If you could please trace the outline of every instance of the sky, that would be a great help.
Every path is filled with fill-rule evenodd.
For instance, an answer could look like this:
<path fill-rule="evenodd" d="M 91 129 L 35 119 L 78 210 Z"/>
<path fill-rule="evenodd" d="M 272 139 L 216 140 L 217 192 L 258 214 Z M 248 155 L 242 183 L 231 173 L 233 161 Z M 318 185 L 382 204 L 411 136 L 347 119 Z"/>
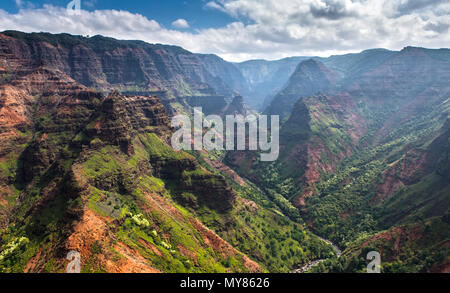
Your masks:
<path fill-rule="evenodd" d="M 177 45 L 196 53 L 208 53 L 217 54 L 226 60 L 236 62 L 253 59 L 262 59 L 273 60 L 291 56 L 325 56 L 355 52 L 373 48 L 384 48 L 394 50 L 399 50 L 407 46 L 417 46 L 431 48 L 450 48 L 450 0 L 162 0 L 80 0 L 81 10 L 75 11 L 66 9 L 71 0 L 0 0 L 0 31 L 9 30 L 18 30 L 28 32 L 38 32 L 65 33 L 93 36 L 99 34 L 120 39 L 143 40 L 152 43 L 159 43 Z"/>

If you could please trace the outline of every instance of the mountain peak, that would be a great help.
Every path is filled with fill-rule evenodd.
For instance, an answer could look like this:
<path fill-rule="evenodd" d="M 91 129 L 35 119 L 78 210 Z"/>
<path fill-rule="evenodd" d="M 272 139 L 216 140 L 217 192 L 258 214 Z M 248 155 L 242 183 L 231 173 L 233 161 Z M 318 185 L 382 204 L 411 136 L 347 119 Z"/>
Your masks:
<path fill-rule="evenodd" d="M 306 72 L 308 72 L 318 74 L 322 74 L 326 75 L 328 79 L 333 80 L 335 79 L 334 75 L 337 75 L 323 63 L 320 61 L 316 59 L 311 58 L 309 59 L 304 61 L 299 64 L 296 71 L 294 73 L 292 77 L 293 77 L 299 74 L 304 75 L 306 70 Z M 308 77 L 304 76 L 302 77 L 307 78 L 313 78 L 308 73 Z"/>
<path fill-rule="evenodd" d="M 400 52 L 422 52 L 426 49 L 422 47 L 409 46 L 407 46 L 403 48 Z"/>
<path fill-rule="evenodd" d="M 321 62 L 319 60 L 309 59 L 300 63 L 288 83 L 284 90 L 277 95 L 272 102 L 267 111 L 272 115 L 281 115 L 283 119 L 288 118 L 294 106 L 299 99 L 312 96 L 319 93 L 327 93 L 338 80 L 338 75 Z"/>
<path fill-rule="evenodd" d="M 318 60 L 311 58 L 309 59 L 308 59 L 300 63 L 299 66 L 320 66 L 324 64 Z"/>

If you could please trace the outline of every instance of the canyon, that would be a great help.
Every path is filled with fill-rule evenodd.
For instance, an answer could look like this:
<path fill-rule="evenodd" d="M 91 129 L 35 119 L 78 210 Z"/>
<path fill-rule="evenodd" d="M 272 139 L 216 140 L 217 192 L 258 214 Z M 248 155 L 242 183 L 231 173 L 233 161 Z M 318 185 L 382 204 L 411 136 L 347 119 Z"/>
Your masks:
<path fill-rule="evenodd" d="M 407 47 L 400 51 L 378 49 L 328 58 L 296 57 L 273 61 L 256 60 L 232 64 L 214 55 L 195 54 L 178 47 L 134 41 L 122 41 L 100 36 L 89 37 L 7 31 L 0 35 L 0 272 L 65 272 L 68 251 L 80 252 L 83 272 L 204 272 L 291 272 L 297 270 L 315 272 L 364 272 L 368 251 L 379 251 L 383 261 L 383 272 L 449 272 L 450 138 L 450 50 Z M 169 121 L 177 114 L 194 115 L 194 107 L 202 107 L 206 115 L 228 115 L 257 113 L 280 116 L 280 155 L 277 161 L 263 162 L 260 151 L 175 151 L 170 144 L 175 130 Z M 340 250 L 323 239 L 330 239 Z"/>

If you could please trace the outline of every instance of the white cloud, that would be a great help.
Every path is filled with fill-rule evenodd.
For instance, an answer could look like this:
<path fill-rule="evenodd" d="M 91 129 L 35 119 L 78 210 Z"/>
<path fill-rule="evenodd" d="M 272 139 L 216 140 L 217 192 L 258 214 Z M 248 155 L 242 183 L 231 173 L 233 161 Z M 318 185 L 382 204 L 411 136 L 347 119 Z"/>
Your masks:
<path fill-rule="evenodd" d="M 179 19 L 177 20 L 173 22 L 172 21 L 172 26 L 175 28 L 181 29 L 185 29 L 190 27 L 189 23 L 184 19 Z"/>
<path fill-rule="evenodd" d="M 215 53 L 228 60 L 235 61 L 260 58 L 273 59 L 296 55 L 317 55 L 324 56 L 359 51 L 370 48 L 400 49 L 408 45 L 436 48 L 447 47 L 450 42 L 450 2 L 438 0 L 421 0 L 421 5 L 407 4 L 413 0 L 218 0 L 208 2 L 205 8 L 217 9 L 234 17 L 235 21 L 223 27 L 198 30 L 193 33 L 165 28 L 156 21 L 130 12 L 113 10 L 81 11 L 80 15 L 72 16 L 65 9 L 47 5 L 42 9 L 21 9 L 16 15 L 0 10 L 0 31 L 14 29 L 28 32 L 43 31 L 55 33 L 64 32 L 73 34 L 90 35 L 100 34 L 121 39 L 138 39 L 153 43 L 162 43 L 178 45 L 194 52 L 203 53 Z"/>
<path fill-rule="evenodd" d="M 19 0 L 15 0 L 16 6 L 20 9 L 27 8 L 31 9 L 35 7 L 34 4 L 29 1 Z"/>
<path fill-rule="evenodd" d="M 207 3 L 204 7 L 204 8 L 209 9 L 214 9 L 219 10 L 225 12 L 224 8 L 218 3 L 214 1 L 211 1 Z"/>

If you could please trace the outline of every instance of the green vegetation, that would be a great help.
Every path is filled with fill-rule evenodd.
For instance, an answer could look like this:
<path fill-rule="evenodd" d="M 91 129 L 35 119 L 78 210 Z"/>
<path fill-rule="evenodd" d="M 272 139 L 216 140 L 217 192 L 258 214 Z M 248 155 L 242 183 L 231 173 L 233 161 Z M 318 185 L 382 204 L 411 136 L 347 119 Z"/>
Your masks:
<path fill-rule="evenodd" d="M 447 50 L 424 50 L 425 62 L 404 62 L 402 54 L 381 50 L 372 50 L 357 54 L 331 57 L 323 61 L 338 74 L 326 71 L 318 62 L 310 61 L 313 70 L 304 69 L 305 76 L 293 76 L 294 87 L 287 87 L 279 104 L 282 114 L 292 113 L 281 128 L 281 155 L 276 162 L 261 162 L 256 152 L 176 152 L 166 142 L 171 132 L 166 114 L 161 112 L 162 104 L 154 109 L 137 109 L 140 101 L 125 99 L 115 92 L 108 98 L 75 85 L 57 72 L 52 72 L 39 45 L 44 42 L 69 52 L 76 47 L 102 56 L 109 52 L 131 52 L 136 49 L 149 55 L 138 59 L 132 53 L 117 59 L 138 71 L 121 70 L 112 64 L 114 74 L 93 70 L 77 75 L 99 90 L 112 89 L 130 92 L 164 92 L 165 102 L 181 113 L 188 112 L 187 101 L 179 96 L 191 96 L 208 99 L 204 107 L 223 108 L 224 97 L 210 97 L 209 75 L 202 75 L 202 84 L 189 80 L 192 70 L 182 70 L 183 62 L 172 64 L 171 70 L 163 68 L 169 59 L 176 61 L 187 52 L 178 47 L 145 44 L 138 41 L 119 41 L 109 38 L 45 34 L 31 34 L 9 31 L 4 33 L 24 42 L 37 66 L 23 69 L 33 78 L 23 91 L 31 94 L 21 102 L 28 120 L 10 131 L 12 139 L 4 138 L 0 161 L 0 272 L 64 272 L 67 261 L 63 255 L 74 246 L 83 254 L 82 273 L 100 273 L 122 270 L 202 273 L 245 272 L 252 270 L 267 272 L 288 272 L 316 260 L 323 260 L 312 272 L 365 272 L 367 251 L 382 251 L 382 272 L 439 272 L 449 260 L 450 155 L 448 82 L 439 65 L 449 61 Z M 323 86 L 317 83 L 330 84 L 333 89 L 329 96 L 321 94 L 295 102 L 304 91 Z M 44 93 L 38 83 L 48 75 L 51 82 L 62 86 L 54 93 Z M 331 240 L 345 251 L 338 259 L 331 246 L 313 233 Z M 141 67 L 143 62 L 157 67 L 159 79 Z M 0 84 L 8 83 L 16 77 L 7 71 L 0 76 Z M 247 178 L 240 178 L 221 163 L 226 162 Z M 419 78 L 407 75 L 408 70 L 426 73 Z M 307 80 L 316 75 L 323 76 L 323 81 Z M 200 64 L 189 64 L 202 70 Z"/>
<path fill-rule="evenodd" d="M 145 148 L 149 153 L 151 157 L 152 156 L 163 158 L 166 160 L 171 159 L 176 160 L 180 160 L 185 159 L 190 157 L 186 153 L 182 152 L 177 152 L 173 150 L 170 146 L 166 144 L 153 133 L 148 133 L 144 135 L 140 135 L 139 137 Z"/>
<path fill-rule="evenodd" d="M 234 203 L 234 209 L 224 218 L 210 210 L 204 209 L 193 211 L 203 222 L 216 231 L 220 231 L 219 235 L 248 256 L 264 265 L 269 272 L 289 272 L 315 259 L 328 258 L 334 254 L 332 247 L 326 244 L 306 229 L 302 225 L 291 220 L 293 218 L 301 222 L 298 209 L 294 208 L 290 203 L 279 195 L 266 193 L 258 189 L 255 185 L 248 181 L 246 186 L 237 183 L 225 174 L 229 183 L 241 198 L 246 200 Z M 197 158 L 201 165 L 216 171 L 204 162 L 204 157 L 211 159 L 219 159 L 221 155 L 197 153 Z M 274 196 L 279 196 L 278 203 Z"/>
<path fill-rule="evenodd" d="M 366 245 L 369 239 L 373 250 L 382 251 L 387 241 L 382 240 L 372 243 L 371 237 L 393 227 L 415 225 L 421 227 L 426 219 L 435 218 L 439 221 L 447 214 L 450 201 L 448 158 L 448 107 L 438 96 L 431 99 L 420 108 L 420 115 L 397 114 L 405 98 L 395 97 L 375 105 L 372 100 L 360 96 L 356 108 L 336 109 L 335 103 L 322 95 L 299 101 L 290 119 L 282 126 L 281 137 L 282 150 L 279 161 L 268 163 L 259 162 L 257 154 L 239 154 L 237 161 L 232 155 L 226 159 L 238 172 L 255 181 L 270 196 L 270 200 L 278 205 L 285 215 L 300 223 L 304 220 L 314 227 L 314 232 L 332 241 L 350 252 L 338 260 L 334 258 L 320 264 L 314 271 L 338 271 L 355 272 L 365 270 L 367 263 L 363 254 L 357 256 L 351 251 Z M 438 246 L 416 243 L 414 248 L 406 252 L 398 250 L 390 255 L 392 268 L 385 271 L 426 271 L 431 269 L 431 264 L 445 264 L 446 245 Z M 307 198 L 302 215 L 291 205 L 307 187 L 314 195 Z M 309 163 L 315 163 L 315 170 L 320 176 L 319 181 L 309 186 L 305 173 Z M 355 127 L 367 128 L 366 135 L 356 142 L 349 131 L 355 131 Z M 409 257 L 412 250 L 426 259 L 434 259 L 426 265 Z M 394 186 L 388 195 L 382 195 L 382 184 L 390 184 Z M 356 125 L 354 120 L 349 120 L 347 115 L 361 115 L 361 125 Z M 440 229 L 444 239 L 449 239 L 445 226 L 435 226 L 436 231 Z M 315 158 L 311 158 L 313 150 Z"/>
<path fill-rule="evenodd" d="M 449 248 L 445 243 L 449 237 L 450 219 L 448 216 L 441 218 L 431 218 L 420 224 L 411 224 L 388 230 L 372 236 L 368 235 L 351 243 L 348 250 L 339 259 L 333 258 L 326 261 L 319 266 L 314 268 L 311 272 L 316 273 L 334 272 L 338 273 L 353 272 L 365 273 L 368 262 L 366 258 L 369 251 L 383 251 L 381 266 L 381 273 L 427 273 L 439 271 L 440 265 L 444 264 L 448 261 L 450 252 Z M 376 236 L 378 235 L 389 235 L 389 240 Z"/>

